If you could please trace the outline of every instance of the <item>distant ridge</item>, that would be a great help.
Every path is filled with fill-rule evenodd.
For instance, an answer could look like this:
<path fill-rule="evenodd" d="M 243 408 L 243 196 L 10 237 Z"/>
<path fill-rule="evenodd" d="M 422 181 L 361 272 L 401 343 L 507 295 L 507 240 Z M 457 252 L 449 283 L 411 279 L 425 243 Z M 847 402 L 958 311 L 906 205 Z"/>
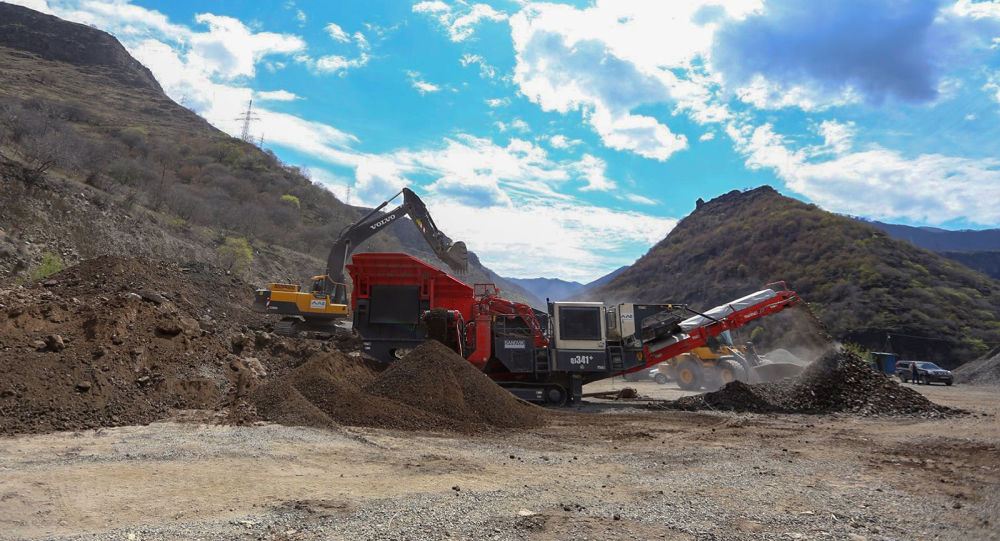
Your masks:
<path fill-rule="evenodd" d="M 700 206 L 639 260 L 608 283 L 593 290 L 592 296 L 607 301 L 656 300 L 710 307 L 753 291 L 770 282 L 784 280 L 802 296 L 836 339 L 874 349 L 885 347 L 887 335 L 894 335 L 890 341 L 896 352 L 913 358 L 934 360 L 953 366 L 983 355 L 991 344 L 1000 343 L 1000 283 L 957 263 L 905 241 L 894 239 L 878 227 L 825 211 L 819 207 L 780 195 L 768 186 L 744 192 L 732 191 Z"/>

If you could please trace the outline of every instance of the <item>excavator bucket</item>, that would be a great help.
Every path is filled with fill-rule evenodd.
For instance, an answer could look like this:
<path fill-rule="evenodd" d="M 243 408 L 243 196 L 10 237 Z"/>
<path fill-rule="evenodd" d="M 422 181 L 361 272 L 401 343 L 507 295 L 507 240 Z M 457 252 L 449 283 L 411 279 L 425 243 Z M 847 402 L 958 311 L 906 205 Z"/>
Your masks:
<path fill-rule="evenodd" d="M 444 254 L 439 254 L 439 257 L 453 269 L 458 272 L 466 272 L 468 269 L 468 252 L 465 242 L 459 241 L 451 245 Z"/>

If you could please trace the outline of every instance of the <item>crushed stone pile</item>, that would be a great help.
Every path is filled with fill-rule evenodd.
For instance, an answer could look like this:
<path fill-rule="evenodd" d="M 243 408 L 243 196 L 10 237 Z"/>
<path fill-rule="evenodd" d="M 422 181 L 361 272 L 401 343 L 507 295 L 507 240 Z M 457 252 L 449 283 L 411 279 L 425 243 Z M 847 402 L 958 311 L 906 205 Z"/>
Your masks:
<path fill-rule="evenodd" d="M 778 348 L 767 353 L 763 357 L 772 362 L 778 363 L 793 364 L 801 366 L 807 366 L 809 362 L 793 354 L 787 350 L 782 348 Z"/>
<path fill-rule="evenodd" d="M 0 289 L 0 434 L 33 433 L 147 423 L 167 417 L 175 410 L 215 408 L 226 402 L 229 396 L 252 386 L 255 380 L 300 364 L 309 347 L 283 341 L 264 331 L 251 332 L 248 326 L 262 327 L 262 318 L 249 308 L 253 287 L 220 271 L 199 265 L 184 266 L 107 256 L 92 259 L 30 284 Z"/>
<path fill-rule="evenodd" d="M 1000 386 L 1000 348 L 997 348 L 979 359 L 964 364 L 953 371 L 957 383 L 977 385 L 983 385 Z"/>
<path fill-rule="evenodd" d="M 451 350 L 436 341 L 427 341 L 382 371 L 376 363 L 361 363 L 338 352 L 315 356 L 283 378 L 272 380 L 250 393 L 249 401 L 263 419 L 284 424 L 324 427 L 353 426 L 415 430 L 443 430 L 469 433 L 504 428 L 524 428 L 542 424 L 544 412 L 541 408 L 519 401 Z"/>
<path fill-rule="evenodd" d="M 707 409 L 763 413 L 846 413 L 865 416 L 902 415 L 918 415 L 928 417 L 937 417 L 960 411 L 932 403 L 917 391 L 900 385 L 897 381 L 873 369 L 854 353 L 840 351 L 829 353 L 809 365 L 799 376 L 777 382 L 750 384 L 737 381 L 728 384 L 718 391 L 681 398 L 671 403 L 653 405 L 650 407 L 692 410 Z"/>

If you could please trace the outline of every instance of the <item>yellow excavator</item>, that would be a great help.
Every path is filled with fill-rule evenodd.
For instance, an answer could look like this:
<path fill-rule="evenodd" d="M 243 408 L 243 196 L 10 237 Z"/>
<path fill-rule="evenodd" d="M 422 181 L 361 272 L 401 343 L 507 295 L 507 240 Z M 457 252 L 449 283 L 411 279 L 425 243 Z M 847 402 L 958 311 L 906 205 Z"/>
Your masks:
<path fill-rule="evenodd" d="M 253 307 L 255 311 L 281 316 L 281 320 L 274 324 L 275 332 L 284 335 L 293 335 L 300 331 L 332 332 L 338 320 L 349 316 L 348 301 L 348 289 L 345 277 L 345 265 L 356 246 L 404 216 L 408 215 L 420 231 L 435 254 L 455 271 L 464 272 L 468 267 L 468 252 L 464 241 L 453 242 L 436 227 L 423 201 L 410 189 L 405 188 L 375 208 L 355 223 L 343 230 L 329 252 L 325 274 L 313 277 L 310 291 L 302 291 L 297 284 L 271 283 L 255 292 Z M 398 207 L 386 212 L 380 212 L 402 194 L 403 201 Z"/>

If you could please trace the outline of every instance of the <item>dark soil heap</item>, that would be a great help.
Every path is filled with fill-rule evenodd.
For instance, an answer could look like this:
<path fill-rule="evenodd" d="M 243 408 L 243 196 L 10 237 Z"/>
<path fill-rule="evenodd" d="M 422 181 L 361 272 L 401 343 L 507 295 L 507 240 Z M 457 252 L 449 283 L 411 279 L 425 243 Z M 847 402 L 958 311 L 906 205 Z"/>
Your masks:
<path fill-rule="evenodd" d="M 542 409 L 519 401 L 451 350 L 436 341 L 427 341 L 382 372 L 373 364 L 364 364 L 335 352 L 315 357 L 283 378 L 269 382 L 250 394 L 250 401 L 263 418 L 284 424 L 329 427 L 341 425 L 398 429 L 476 432 L 500 428 L 520 428 L 540 425 L 544 413 Z"/>
<path fill-rule="evenodd" d="M 249 359 L 241 359 L 237 354 L 253 353 L 265 359 L 267 366 L 255 363 L 257 373 L 281 372 L 301 354 L 296 344 L 285 344 L 261 331 L 258 339 L 248 335 L 248 326 L 262 328 L 264 319 L 249 310 L 252 287 L 218 270 L 198 265 L 183 266 L 107 256 L 89 260 L 37 282 L 0 291 L 0 434 L 43 432 L 148 423 L 169 416 L 173 410 L 215 408 L 247 378 Z"/>
<path fill-rule="evenodd" d="M 847 413 L 865 416 L 898 415 L 917 415 L 934 417 L 959 411 L 934 404 L 918 392 L 900 385 L 897 381 L 873 369 L 863 360 L 851 352 L 831 352 L 809 365 L 797 378 L 783 381 L 750 385 L 739 381 L 730 383 L 718 391 L 682 398 L 664 406 L 653 406 L 692 410 L 711 409 L 744 412 L 769 413 Z"/>

